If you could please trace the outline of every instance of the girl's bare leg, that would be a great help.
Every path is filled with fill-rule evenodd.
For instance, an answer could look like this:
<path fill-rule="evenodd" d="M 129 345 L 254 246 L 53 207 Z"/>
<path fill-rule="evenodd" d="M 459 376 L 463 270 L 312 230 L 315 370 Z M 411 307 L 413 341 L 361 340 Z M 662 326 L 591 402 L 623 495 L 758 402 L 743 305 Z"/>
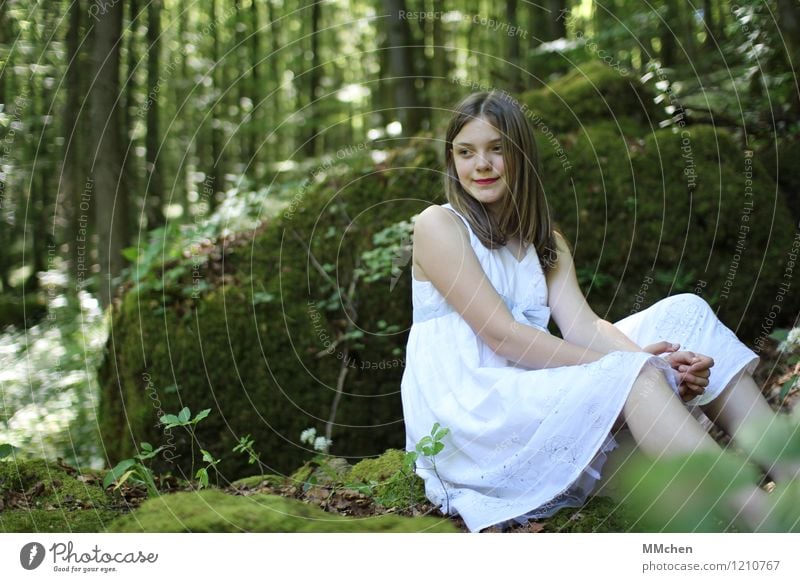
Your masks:
<path fill-rule="evenodd" d="M 749 428 L 759 430 L 767 426 L 776 419 L 776 415 L 762 395 L 760 390 L 750 374 L 744 373 L 732 380 L 730 384 L 711 402 L 701 408 L 711 421 L 718 425 L 729 434 L 737 445 L 743 445 L 736 439 L 741 433 Z M 755 460 L 777 481 L 785 482 L 800 475 L 800 462 L 793 465 L 774 465 L 774 459 L 759 459 Z"/>
<path fill-rule="evenodd" d="M 634 439 L 643 452 L 653 457 L 685 455 L 697 452 L 721 453 L 721 448 L 693 416 L 671 389 L 661 371 L 651 366 L 646 366 L 638 377 L 623 408 L 623 415 Z M 755 485 L 730 497 L 732 509 L 755 531 L 760 529 L 767 516 L 769 506 L 767 494 Z"/>

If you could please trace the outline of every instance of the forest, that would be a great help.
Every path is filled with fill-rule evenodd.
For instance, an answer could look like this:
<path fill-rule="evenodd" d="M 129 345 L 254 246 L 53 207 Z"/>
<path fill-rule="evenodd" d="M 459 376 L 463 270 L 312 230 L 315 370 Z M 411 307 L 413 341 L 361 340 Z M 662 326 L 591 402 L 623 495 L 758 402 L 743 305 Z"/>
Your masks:
<path fill-rule="evenodd" d="M 703 296 L 725 324 L 762 358 L 756 375 L 770 404 L 792 419 L 800 390 L 800 301 L 797 259 L 800 248 L 800 6 L 795 0 L 602 0 L 473 0 L 0 0 L 0 526 L 4 531 L 226 531 L 225 511 L 237 512 L 230 491 L 263 495 L 265 503 L 237 527 L 250 531 L 305 531 L 318 509 L 345 516 L 381 515 L 375 531 L 457 531 L 464 526 L 435 512 L 408 466 L 399 391 L 411 318 L 411 238 L 415 214 L 445 201 L 441 178 L 445 127 L 455 103 L 472 91 L 497 90 L 521 102 L 534 128 L 549 209 L 574 248 L 579 283 L 597 314 L 614 321 L 679 292 Z M 645 500 L 692 463 L 652 472 L 642 460 L 626 478 L 644 483 L 636 520 L 605 497 L 582 510 L 583 522 L 566 513 L 529 531 L 728 531 L 725 518 L 703 510 L 718 499 L 712 483 L 687 504 L 659 515 Z M 800 434 L 787 423 L 763 441 L 800 457 Z M 218 516 L 191 518 L 192 493 L 219 507 Z M 269 522 L 267 513 L 284 507 L 302 519 Z M 422 454 L 435 455 L 445 433 L 434 431 Z M 166 496 L 173 522 L 147 500 Z M 726 456 L 723 474 L 738 475 L 740 465 Z M 331 531 L 360 531 L 343 517 Z M 776 529 L 797 532 L 798 522 L 787 517 Z M 67 503 L 53 482 L 71 483 Z"/>

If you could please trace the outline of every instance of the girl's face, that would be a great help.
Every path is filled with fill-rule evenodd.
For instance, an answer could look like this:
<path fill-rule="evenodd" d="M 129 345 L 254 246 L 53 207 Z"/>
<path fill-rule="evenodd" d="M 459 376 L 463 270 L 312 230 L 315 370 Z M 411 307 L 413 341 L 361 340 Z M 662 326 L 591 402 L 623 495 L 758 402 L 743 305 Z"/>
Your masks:
<path fill-rule="evenodd" d="M 508 191 L 508 186 L 505 178 L 502 151 L 502 136 L 490 122 L 482 117 L 467 122 L 453 140 L 453 157 L 459 181 L 465 190 L 474 198 L 485 205 L 490 210 L 497 209 Z"/>

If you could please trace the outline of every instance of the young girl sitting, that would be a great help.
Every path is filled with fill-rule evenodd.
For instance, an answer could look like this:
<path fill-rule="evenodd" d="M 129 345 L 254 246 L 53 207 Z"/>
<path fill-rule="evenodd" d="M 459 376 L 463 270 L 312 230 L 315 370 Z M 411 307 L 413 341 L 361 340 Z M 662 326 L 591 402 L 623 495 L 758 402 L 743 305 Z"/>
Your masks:
<path fill-rule="evenodd" d="M 516 100 L 495 91 L 471 94 L 457 106 L 447 131 L 445 143 L 447 204 L 427 208 L 416 218 L 413 245 L 413 323 L 408 342 L 402 396 L 409 451 L 438 423 L 450 429 L 434 472 L 431 460 L 421 457 L 417 472 L 425 479 L 427 497 L 445 510 L 460 514 L 471 532 L 514 519 L 520 522 L 552 515 L 561 507 L 583 505 L 599 477 L 607 453 L 616 446 L 611 429 L 624 420 L 640 449 L 654 457 L 720 449 L 684 404 L 699 405 L 704 413 L 735 439 L 749 423 L 768 423 L 774 416 L 751 376 L 759 358 L 723 325 L 702 298 L 691 294 L 674 295 L 613 325 L 595 315 L 581 293 L 568 243 L 553 229 L 542 187 L 532 129 Z M 752 530 L 764 519 L 766 493 L 754 486 L 735 497 L 735 510 Z M 765 466 L 775 479 L 789 479 L 797 467 Z M 551 335 L 547 329 L 551 315 L 563 338 Z"/>

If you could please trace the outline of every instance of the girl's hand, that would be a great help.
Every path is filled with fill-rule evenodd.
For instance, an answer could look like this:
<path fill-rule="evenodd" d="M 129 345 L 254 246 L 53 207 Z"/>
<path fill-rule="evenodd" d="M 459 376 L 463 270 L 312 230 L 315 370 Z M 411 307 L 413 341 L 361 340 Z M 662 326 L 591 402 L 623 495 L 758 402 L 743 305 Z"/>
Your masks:
<path fill-rule="evenodd" d="M 680 348 L 680 344 L 665 341 L 661 341 L 649 345 L 642 348 L 643 351 L 657 356 L 663 354 L 676 352 Z"/>
<path fill-rule="evenodd" d="M 680 376 L 679 394 L 684 401 L 690 400 L 696 396 L 704 393 L 709 383 L 710 369 L 714 364 L 713 359 L 707 356 L 688 351 L 675 351 L 663 357 Z"/>

